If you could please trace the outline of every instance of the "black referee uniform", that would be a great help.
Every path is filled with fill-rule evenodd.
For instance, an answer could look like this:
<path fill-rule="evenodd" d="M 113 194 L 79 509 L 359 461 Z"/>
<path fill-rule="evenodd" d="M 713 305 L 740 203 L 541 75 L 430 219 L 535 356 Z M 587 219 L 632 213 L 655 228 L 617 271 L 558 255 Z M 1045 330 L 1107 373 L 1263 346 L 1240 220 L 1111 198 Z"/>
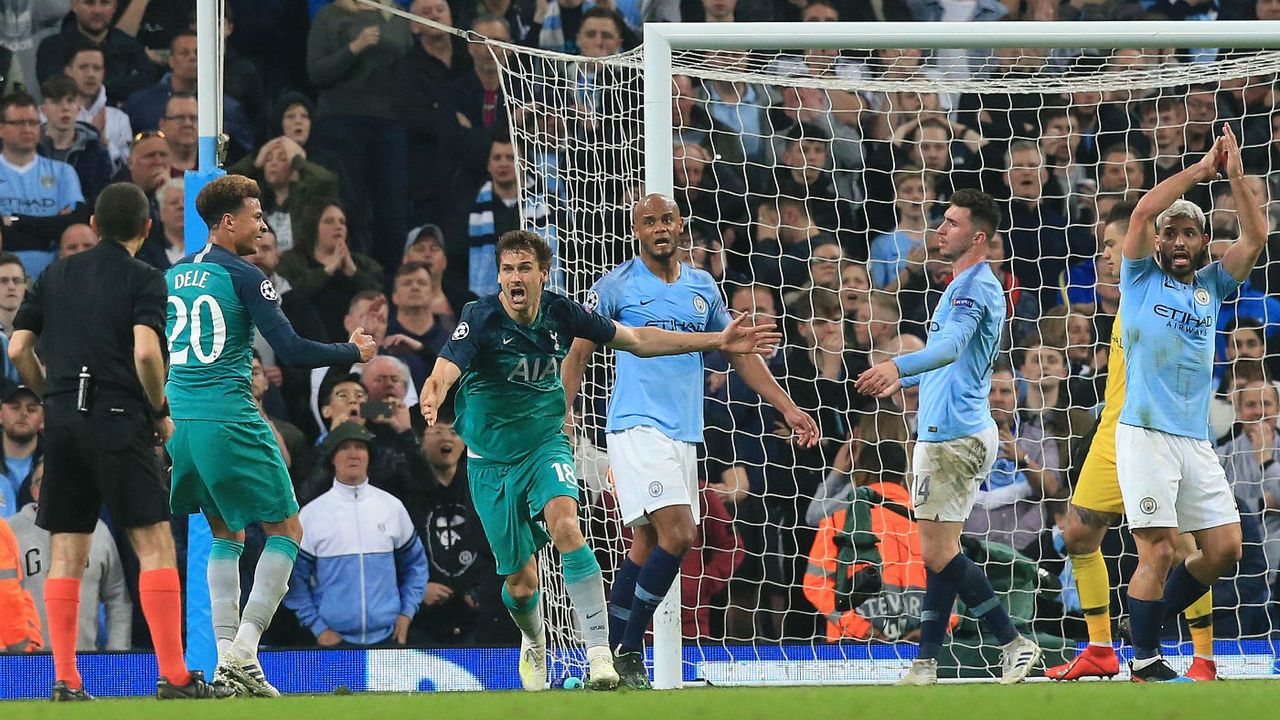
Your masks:
<path fill-rule="evenodd" d="M 15 330 L 27 330 L 38 336 L 37 353 L 46 367 L 45 406 L 45 473 L 37 524 L 52 533 L 92 533 L 104 501 L 117 524 L 124 528 L 141 527 L 169 520 L 168 493 L 162 478 L 154 442 L 154 415 L 135 369 L 133 327 L 138 324 L 152 328 L 164 344 L 168 294 L 162 273 L 134 257 L 119 243 L 104 240 L 96 247 L 51 264 L 24 298 L 15 320 Z"/>

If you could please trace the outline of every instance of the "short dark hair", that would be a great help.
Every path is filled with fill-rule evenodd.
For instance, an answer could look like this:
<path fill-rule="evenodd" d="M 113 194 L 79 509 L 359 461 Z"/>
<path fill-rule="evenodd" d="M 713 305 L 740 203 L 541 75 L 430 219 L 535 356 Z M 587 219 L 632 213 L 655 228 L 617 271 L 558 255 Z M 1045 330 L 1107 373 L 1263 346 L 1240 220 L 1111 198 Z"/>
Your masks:
<path fill-rule="evenodd" d="M 345 372 L 327 377 L 323 380 L 318 393 L 317 404 L 319 408 L 327 407 L 331 402 L 331 397 L 336 387 L 342 384 L 351 383 L 359 385 L 363 388 L 361 377 L 358 373 Z"/>
<path fill-rule="evenodd" d="M 97 230 L 102 240 L 120 243 L 131 241 L 143 236 L 150 216 L 150 204 L 144 192 L 137 185 L 127 182 L 118 182 L 107 186 L 99 194 L 94 207 L 94 217 Z"/>
<path fill-rule="evenodd" d="M 426 263 L 419 261 L 414 261 L 405 263 L 398 267 L 394 274 L 395 279 L 421 271 L 425 271 L 430 275 L 429 267 Z"/>
<path fill-rule="evenodd" d="M 227 175 L 211 182 L 200 191 L 196 199 L 196 206 L 199 215 L 209 229 L 216 227 L 224 215 L 238 213 L 248 198 L 261 198 L 261 191 L 256 181 L 241 175 Z"/>
<path fill-rule="evenodd" d="M 381 290 L 371 289 L 367 289 L 358 292 L 352 296 L 348 303 L 347 312 L 350 313 L 355 308 L 358 303 L 366 301 L 373 301 L 386 296 Z"/>
<path fill-rule="evenodd" d="M 97 52 L 103 55 L 105 60 L 105 52 L 101 45 L 77 33 L 74 39 L 70 42 L 65 51 L 65 60 L 62 66 L 67 67 L 71 66 L 74 61 L 76 56 L 82 52 Z"/>
<path fill-rule="evenodd" d="M 1136 203 L 1129 200 L 1122 200 L 1112 207 L 1106 218 L 1106 224 L 1122 223 L 1127 225 L 1136 207 Z"/>
<path fill-rule="evenodd" d="M 65 74 L 55 74 L 46 79 L 41 85 L 41 91 L 43 99 L 55 102 L 78 96 L 78 89 L 75 81 Z"/>
<path fill-rule="evenodd" d="M 994 241 L 996 232 L 1000 223 L 1000 216 L 998 208 L 992 196 L 982 191 L 971 188 L 963 188 L 954 192 L 950 200 L 950 206 L 968 209 L 970 213 L 970 221 L 977 229 L 986 233 L 989 241 Z"/>
<path fill-rule="evenodd" d="M 163 111 L 167 117 L 169 104 L 175 100 L 184 100 L 189 99 L 193 101 L 197 101 L 197 97 L 195 93 L 185 92 L 174 92 L 166 99 Z"/>
<path fill-rule="evenodd" d="M 533 254 L 539 265 L 540 269 L 549 271 L 551 266 L 552 254 L 548 243 L 540 236 L 535 233 L 525 230 L 514 230 L 503 234 L 499 239 L 495 248 L 495 263 L 500 270 L 502 255 L 507 252 L 518 251 L 527 251 Z"/>
<path fill-rule="evenodd" d="M 24 278 L 26 275 L 25 268 L 20 258 L 15 254 L 8 252 L 0 251 L 0 267 L 13 264 L 19 266 L 24 271 Z"/>
<path fill-rule="evenodd" d="M 0 100 L 0 119 L 7 117 L 7 113 L 10 108 L 20 108 L 27 107 L 36 108 L 37 104 L 33 96 L 26 92 L 21 90 L 17 90 L 6 95 Z"/>
<path fill-rule="evenodd" d="M 179 38 L 190 37 L 194 39 L 198 37 L 196 31 L 189 29 L 183 29 L 174 33 L 170 40 L 169 47 L 171 51 Z"/>
<path fill-rule="evenodd" d="M 586 21 L 593 18 L 609 20 L 614 23 L 620 40 L 625 40 L 627 36 L 626 24 L 622 16 L 617 10 L 604 6 L 598 5 L 590 8 L 582 13 L 580 24 L 580 28 L 585 25 Z"/>

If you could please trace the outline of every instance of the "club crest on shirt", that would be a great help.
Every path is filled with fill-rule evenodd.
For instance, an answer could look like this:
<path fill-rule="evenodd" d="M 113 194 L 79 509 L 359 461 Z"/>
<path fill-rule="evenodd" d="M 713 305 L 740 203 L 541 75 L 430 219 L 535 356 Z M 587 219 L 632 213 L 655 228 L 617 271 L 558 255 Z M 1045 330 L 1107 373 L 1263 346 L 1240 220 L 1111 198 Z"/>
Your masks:
<path fill-rule="evenodd" d="M 45 188 L 51 188 L 55 187 L 56 183 L 56 177 L 49 175 L 41 176 L 39 180 L 41 186 Z"/>
<path fill-rule="evenodd" d="M 1211 300 L 1209 292 L 1204 288 L 1197 287 L 1193 293 L 1193 298 L 1196 303 L 1200 305 L 1208 305 Z"/>
<path fill-rule="evenodd" d="M 599 303 L 599 294 L 593 290 L 588 292 L 584 301 L 581 306 L 589 312 L 594 312 Z"/>
<path fill-rule="evenodd" d="M 1144 514 L 1151 515 L 1157 511 L 1158 507 L 1157 501 L 1152 497 L 1149 496 L 1142 499 L 1139 504 L 1139 508 Z"/>
<path fill-rule="evenodd" d="M 456 341 L 464 339 L 469 333 L 469 325 L 465 322 L 460 322 L 451 337 L 452 340 Z"/>
<path fill-rule="evenodd" d="M 694 295 L 693 300 L 693 306 L 696 312 L 700 314 L 705 313 L 707 309 L 707 304 L 704 298 L 699 295 Z"/>

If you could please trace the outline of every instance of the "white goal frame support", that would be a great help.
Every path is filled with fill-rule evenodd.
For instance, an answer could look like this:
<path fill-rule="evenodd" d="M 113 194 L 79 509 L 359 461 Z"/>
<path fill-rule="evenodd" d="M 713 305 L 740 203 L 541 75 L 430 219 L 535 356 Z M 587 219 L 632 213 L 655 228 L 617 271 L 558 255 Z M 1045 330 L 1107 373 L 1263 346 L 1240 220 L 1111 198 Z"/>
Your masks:
<path fill-rule="evenodd" d="M 956 22 L 910 23 L 649 23 L 644 26 L 644 124 L 646 193 L 673 194 L 673 153 L 668 150 L 674 141 L 671 110 L 672 50 L 776 50 L 913 48 L 934 49 L 1039 48 L 1197 48 L 1202 47 L 1280 49 L 1280 21 L 1219 21 L 1205 22 L 1172 21 L 1016 22 L 990 23 Z M 654 687 L 674 690 L 682 686 L 682 649 L 680 583 L 676 581 L 654 615 Z"/>

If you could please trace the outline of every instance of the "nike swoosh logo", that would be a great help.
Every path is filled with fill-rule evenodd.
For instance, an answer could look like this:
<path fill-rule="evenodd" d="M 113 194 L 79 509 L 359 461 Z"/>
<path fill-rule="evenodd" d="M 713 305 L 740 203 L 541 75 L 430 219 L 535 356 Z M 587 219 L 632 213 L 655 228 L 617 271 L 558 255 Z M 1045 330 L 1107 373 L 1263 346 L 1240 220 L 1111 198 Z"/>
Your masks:
<path fill-rule="evenodd" d="M 601 614 L 604 611 L 597 611 L 597 612 L 593 614 L 589 614 L 585 617 L 588 619 L 591 619 Z"/>
<path fill-rule="evenodd" d="M 512 340 L 512 338 L 504 338 L 502 342 L 505 345 L 509 344 Z"/>
<path fill-rule="evenodd" d="M 642 306 L 652 303 L 655 299 L 649 299 L 645 300 L 642 300 L 638 303 Z"/>

